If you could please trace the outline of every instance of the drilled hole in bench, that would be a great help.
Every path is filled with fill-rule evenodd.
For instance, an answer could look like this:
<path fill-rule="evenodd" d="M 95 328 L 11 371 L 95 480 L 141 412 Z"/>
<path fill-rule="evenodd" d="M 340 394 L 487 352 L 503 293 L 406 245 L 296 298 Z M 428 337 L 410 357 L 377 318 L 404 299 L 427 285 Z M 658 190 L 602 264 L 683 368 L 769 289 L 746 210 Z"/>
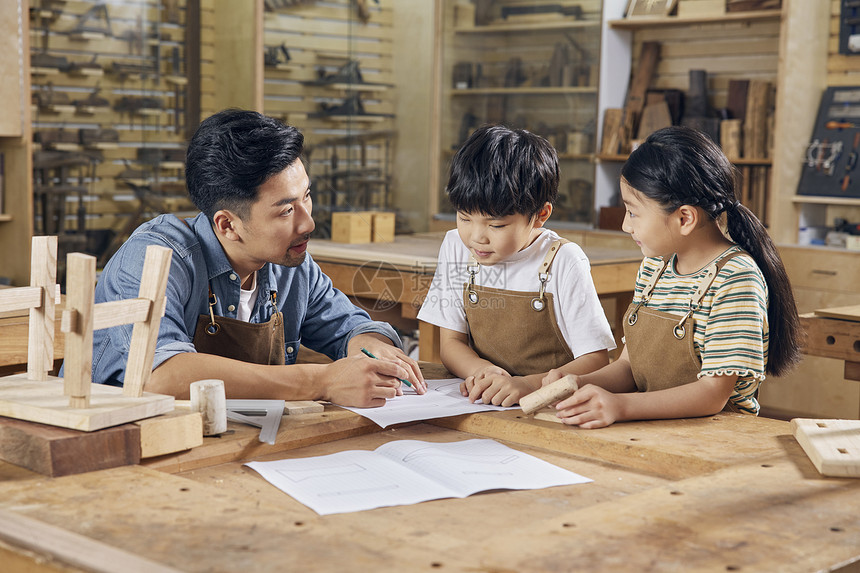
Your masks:
<path fill-rule="evenodd" d="M 826 339 L 826 343 L 829 345 L 834 345 L 835 343 L 835 337 L 831 336 L 827 336 Z"/>

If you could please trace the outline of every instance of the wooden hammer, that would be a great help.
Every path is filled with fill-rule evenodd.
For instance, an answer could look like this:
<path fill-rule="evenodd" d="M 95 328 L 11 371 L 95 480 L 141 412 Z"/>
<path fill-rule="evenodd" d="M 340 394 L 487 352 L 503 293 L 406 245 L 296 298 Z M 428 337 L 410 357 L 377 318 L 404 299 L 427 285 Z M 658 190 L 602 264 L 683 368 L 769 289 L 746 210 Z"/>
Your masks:
<path fill-rule="evenodd" d="M 571 395 L 579 388 L 574 375 L 568 375 L 525 396 L 519 402 L 524 414 L 531 414 L 553 403 L 566 398 Z"/>

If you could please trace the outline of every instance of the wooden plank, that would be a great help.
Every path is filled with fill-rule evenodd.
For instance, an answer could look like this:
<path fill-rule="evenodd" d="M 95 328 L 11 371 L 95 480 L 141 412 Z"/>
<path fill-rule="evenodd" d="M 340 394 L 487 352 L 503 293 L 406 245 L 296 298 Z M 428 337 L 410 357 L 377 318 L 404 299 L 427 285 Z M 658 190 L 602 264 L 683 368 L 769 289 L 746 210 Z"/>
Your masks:
<path fill-rule="evenodd" d="M 822 475 L 836 477 L 860 477 L 860 420 L 810 419 L 804 419 L 796 418 L 790 421 L 793 434 L 816 468 Z"/>
<path fill-rule="evenodd" d="M 0 418 L 0 459 L 45 475 L 55 477 L 93 471 L 139 463 L 141 456 L 141 433 L 139 428 L 132 424 L 125 424 L 93 432 L 85 432 L 8 418 Z"/>
<path fill-rule="evenodd" d="M 187 450 L 202 445 L 203 441 L 203 421 L 200 412 L 175 410 L 162 415 L 137 421 L 132 424 L 139 428 L 140 436 L 140 457 L 144 459 Z"/>
<path fill-rule="evenodd" d="M 99 573 L 111 573 L 119 570 L 130 573 L 179 573 L 179 571 L 140 556 L 132 554 L 92 538 L 77 534 L 56 526 L 5 510 L 0 510 L 0 539 L 17 547 L 22 547 L 39 555 L 34 561 L 42 566 L 53 561 L 58 561 L 83 570 Z M 68 569 L 62 566 L 63 572 Z"/>
<path fill-rule="evenodd" d="M 860 305 L 849 306 L 821 309 L 815 309 L 814 314 L 821 317 L 860 322 Z"/>
<path fill-rule="evenodd" d="M 90 390 L 90 403 L 88 408 L 69 408 L 68 399 L 63 392 L 63 379 L 58 379 L 36 382 L 28 381 L 25 375 L 12 375 L 0 379 L 0 416 L 3 416 L 84 431 L 91 431 L 114 426 L 165 413 L 173 410 L 173 397 L 150 393 L 145 393 L 140 399 L 123 396 L 121 388 L 92 383 Z"/>
<path fill-rule="evenodd" d="M 17 287 L 13 289 L 4 289 L 0 294 L 0 312 L 21 311 L 19 310 L 40 307 L 42 303 L 42 288 L 37 286 L 29 287 Z"/>

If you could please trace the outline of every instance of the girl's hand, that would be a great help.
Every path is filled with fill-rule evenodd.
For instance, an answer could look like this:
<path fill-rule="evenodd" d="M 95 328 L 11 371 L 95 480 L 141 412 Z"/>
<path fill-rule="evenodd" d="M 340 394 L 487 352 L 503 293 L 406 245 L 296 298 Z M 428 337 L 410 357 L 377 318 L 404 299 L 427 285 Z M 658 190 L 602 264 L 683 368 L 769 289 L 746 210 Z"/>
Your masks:
<path fill-rule="evenodd" d="M 594 429 L 608 426 L 621 418 L 623 410 L 623 397 L 591 384 L 588 384 L 580 388 L 572 395 L 556 404 L 557 414 L 563 423 L 570 425 L 576 425 L 585 429 Z"/>

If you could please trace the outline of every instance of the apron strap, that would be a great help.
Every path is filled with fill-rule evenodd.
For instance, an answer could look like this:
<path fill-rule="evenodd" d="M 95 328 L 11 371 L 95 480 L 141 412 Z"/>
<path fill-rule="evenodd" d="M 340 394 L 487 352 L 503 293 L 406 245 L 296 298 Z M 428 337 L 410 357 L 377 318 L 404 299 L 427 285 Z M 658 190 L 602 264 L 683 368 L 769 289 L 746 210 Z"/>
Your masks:
<path fill-rule="evenodd" d="M 658 281 L 668 266 L 670 260 L 664 260 L 661 268 L 653 273 L 651 277 L 648 280 L 643 288 L 642 297 L 637 307 L 647 303 L 650 299 L 654 289 Z"/>
<path fill-rule="evenodd" d="M 562 246 L 570 242 L 570 241 L 564 238 L 560 238 L 553 242 L 544 260 L 539 268 L 539 274 L 544 274 L 548 273 L 557 254 Z"/>

